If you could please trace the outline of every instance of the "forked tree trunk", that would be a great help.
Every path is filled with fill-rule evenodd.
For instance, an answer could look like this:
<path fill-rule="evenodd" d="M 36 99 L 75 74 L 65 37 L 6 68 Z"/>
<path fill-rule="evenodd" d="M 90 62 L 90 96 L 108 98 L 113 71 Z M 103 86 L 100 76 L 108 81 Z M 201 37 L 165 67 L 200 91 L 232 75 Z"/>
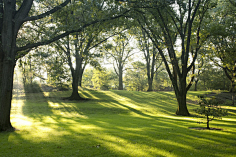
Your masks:
<path fill-rule="evenodd" d="M 2 65 L 0 70 L 1 74 L 0 73 L 1 78 L 0 87 L 0 112 L 1 110 L 0 117 L 0 132 L 3 131 L 12 131 L 16 130 L 12 127 L 10 120 L 11 104 L 12 96 L 13 82 L 13 78 L 15 63 L 9 60 L 5 59 L 1 64 Z"/>

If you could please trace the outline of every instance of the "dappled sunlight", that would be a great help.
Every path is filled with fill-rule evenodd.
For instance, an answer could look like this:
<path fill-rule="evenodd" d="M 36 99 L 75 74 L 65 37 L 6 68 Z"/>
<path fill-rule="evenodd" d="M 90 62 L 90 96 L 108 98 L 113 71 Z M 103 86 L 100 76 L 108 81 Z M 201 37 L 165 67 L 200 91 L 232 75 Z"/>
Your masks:
<path fill-rule="evenodd" d="M 188 149 L 193 150 L 193 148 L 191 146 L 187 145 L 186 145 L 179 143 L 169 140 L 159 140 L 158 142 L 165 144 L 171 145 L 176 147 L 180 147 L 184 149 Z"/>
<path fill-rule="evenodd" d="M 103 147 L 103 145 L 104 145 L 112 151 L 117 152 L 119 152 L 120 156 L 124 156 L 122 155 L 128 156 L 132 156 L 136 157 L 137 156 L 141 156 L 150 157 L 159 155 L 164 156 L 177 157 L 177 156 L 170 152 L 162 149 L 158 149 L 157 147 L 151 147 L 144 143 L 138 143 L 138 141 L 134 140 L 130 141 L 120 137 L 116 136 L 109 135 L 105 134 L 97 134 L 93 135 L 98 138 L 96 138 L 97 143 L 98 143 L 102 144 L 99 146 Z M 141 134 L 140 136 L 142 136 Z"/>
<path fill-rule="evenodd" d="M 68 117 L 72 117 L 76 118 L 74 117 L 83 118 L 88 118 L 87 116 L 82 113 L 84 112 L 82 112 L 75 106 L 73 104 L 60 102 L 60 103 L 48 101 L 49 107 L 51 107 L 52 111 L 54 115 L 60 115 Z"/>
<path fill-rule="evenodd" d="M 92 95 L 90 91 L 84 91 L 79 93 L 81 94 L 81 95 L 86 98 L 95 99 L 100 99 L 100 98 L 96 96 L 93 94 Z"/>
<path fill-rule="evenodd" d="M 25 93 L 23 92 L 19 93 L 16 94 L 18 95 L 14 95 L 14 98 L 12 99 L 11 116 L 11 121 L 12 125 L 18 129 L 22 130 L 23 129 L 25 130 L 29 128 L 33 125 L 33 121 L 32 119 L 28 117 L 23 114 L 23 107 L 25 104 Z"/>
<path fill-rule="evenodd" d="M 225 118 L 224 116 L 223 120 L 228 121 L 236 122 L 236 119 L 232 118 Z"/>
<path fill-rule="evenodd" d="M 221 121 L 213 121 L 211 125 L 224 128 L 223 131 L 195 130 L 187 129 L 190 127 L 200 126 L 197 122 L 199 119 L 195 117 L 176 116 L 174 113 L 177 104 L 173 92 L 138 92 L 116 91 L 80 91 L 84 93 L 83 97 L 91 99 L 87 101 L 71 101 L 60 99 L 64 95 L 68 95 L 70 92 L 53 92 L 36 93 L 32 94 L 29 93 L 25 96 L 22 95 L 20 99 L 13 98 L 12 117 L 13 125 L 21 130 L 7 136 L 1 143 L 3 147 L 0 150 L 7 149 L 16 152 L 20 147 L 24 156 L 32 156 L 36 151 L 39 156 L 102 156 L 106 157 L 115 156 L 145 157 L 162 156 L 174 157 L 191 156 L 214 156 L 216 150 L 220 153 L 225 154 L 225 150 L 231 151 L 234 150 L 234 145 L 236 130 L 234 126 L 236 121 L 234 117 L 225 118 Z M 214 151 L 208 153 L 208 147 Z M 11 156 L 17 156 L 20 155 L 16 153 Z M 200 125 L 204 127 L 205 123 Z"/>
<path fill-rule="evenodd" d="M 143 112 L 145 114 L 151 116 L 158 116 L 162 115 L 171 114 L 175 113 L 175 111 L 177 107 L 177 101 L 176 103 L 174 92 L 130 92 L 130 94 L 127 92 L 121 93 L 123 92 L 115 91 L 111 91 L 116 94 L 115 97 L 123 97 L 127 99 L 128 99 L 129 102 L 136 105 L 137 106 L 136 108 Z M 119 100 L 120 99 L 116 100 L 119 101 Z"/>

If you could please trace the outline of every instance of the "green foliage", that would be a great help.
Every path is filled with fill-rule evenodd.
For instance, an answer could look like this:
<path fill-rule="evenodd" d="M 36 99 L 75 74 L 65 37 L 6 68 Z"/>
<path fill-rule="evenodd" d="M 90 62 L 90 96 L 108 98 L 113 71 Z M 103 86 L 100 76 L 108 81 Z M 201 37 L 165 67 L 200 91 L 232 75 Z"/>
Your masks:
<path fill-rule="evenodd" d="M 27 83 L 24 85 L 24 89 L 26 93 L 38 93 L 42 92 L 42 90 L 40 86 L 37 82 L 33 82 L 31 83 Z"/>
<path fill-rule="evenodd" d="M 235 25 L 236 17 L 236 8 L 228 1 L 219 1 L 218 4 L 217 8 L 215 8 L 212 12 L 212 20 L 210 24 L 210 29 L 211 37 L 209 41 L 209 45 L 208 45 L 211 49 L 212 50 L 208 54 L 217 66 L 221 67 L 224 71 L 228 79 L 230 80 L 231 84 L 231 91 L 234 92 L 234 88 L 236 84 L 236 23 Z"/>
<path fill-rule="evenodd" d="M 198 90 L 229 90 L 230 88 L 230 82 L 227 78 L 224 72 L 221 68 L 215 67 L 213 63 L 207 60 L 201 69 L 201 73 L 198 77 L 199 79 L 198 86 Z"/>
<path fill-rule="evenodd" d="M 143 63 L 139 61 L 137 61 L 132 63 L 132 67 L 131 68 L 127 70 L 125 78 L 126 86 L 127 86 L 126 89 L 132 91 L 142 91 L 146 90 L 148 86 L 147 81 L 146 69 L 146 65 Z"/>
<path fill-rule="evenodd" d="M 115 89 L 118 87 L 118 78 L 117 80 L 118 76 L 111 70 L 108 70 L 104 68 L 101 70 L 95 69 L 94 68 L 92 74 L 93 72 L 92 78 L 90 78 L 92 82 L 93 86 L 93 88 L 98 89 L 104 90 Z M 86 73 L 85 74 L 86 76 Z"/>
<path fill-rule="evenodd" d="M 200 100 L 199 104 L 200 106 L 200 108 L 196 109 L 196 112 L 206 117 L 207 121 L 207 128 L 210 129 L 209 124 L 209 122 L 216 118 L 220 118 L 219 119 L 223 116 L 226 116 L 227 115 L 227 111 L 221 108 L 221 107 L 218 102 L 214 97 L 210 98 L 204 98 L 204 96 L 199 96 Z"/>

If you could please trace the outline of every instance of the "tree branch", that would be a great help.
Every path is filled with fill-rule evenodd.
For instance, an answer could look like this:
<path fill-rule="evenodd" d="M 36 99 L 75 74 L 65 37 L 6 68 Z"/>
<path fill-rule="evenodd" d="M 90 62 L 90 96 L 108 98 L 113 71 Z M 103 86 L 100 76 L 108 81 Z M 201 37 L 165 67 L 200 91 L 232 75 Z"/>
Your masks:
<path fill-rule="evenodd" d="M 123 16 L 128 12 L 130 11 L 128 10 L 119 15 L 112 17 L 99 20 L 96 20 L 91 22 L 87 24 L 85 24 L 81 27 L 77 29 L 69 31 L 67 31 L 63 33 L 48 40 L 35 43 L 28 44 L 24 46 L 20 47 L 16 47 L 18 48 L 16 49 L 19 53 L 19 51 L 23 51 L 28 49 L 40 46 L 49 44 L 64 37 L 68 36 L 68 35 L 76 32 L 80 32 L 85 28 L 91 25 L 101 22 L 103 22 L 116 19 Z"/>
<path fill-rule="evenodd" d="M 52 14 L 66 6 L 70 1 L 71 3 L 71 0 L 66 0 L 66 1 L 59 5 L 55 7 L 51 10 L 44 13 L 36 16 L 26 17 L 24 20 L 24 22 L 28 21 L 32 21 L 44 18 L 45 17 Z M 26 1 L 28 0 L 24 0 Z"/>

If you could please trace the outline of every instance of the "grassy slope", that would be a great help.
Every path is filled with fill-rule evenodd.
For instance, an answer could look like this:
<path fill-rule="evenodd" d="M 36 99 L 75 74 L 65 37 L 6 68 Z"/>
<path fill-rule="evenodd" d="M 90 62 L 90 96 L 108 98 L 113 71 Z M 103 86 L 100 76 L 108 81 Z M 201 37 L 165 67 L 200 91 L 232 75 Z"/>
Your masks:
<path fill-rule="evenodd" d="M 173 92 L 138 92 L 116 91 L 83 91 L 81 95 L 93 100 L 80 102 L 62 100 L 59 98 L 69 96 L 71 92 L 57 92 L 19 95 L 13 99 L 12 117 L 11 117 L 13 125 L 20 130 L 13 133 L 0 133 L 0 157 L 12 157 L 29 156 L 40 157 L 44 156 L 69 157 L 75 156 L 92 157 L 110 157 L 114 156 L 123 157 L 123 156 L 144 157 L 164 156 L 173 157 L 195 157 L 205 157 L 209 156 L 214 157 L 231 157 L 236 156 L 236 107 L 228 107 L 230 110 L 230 115 L 222 120 L 211 121 L 210 127 L 223 128 L 223 131 L 209 130 L 197 130 L 187 129 L 190 127 L 205 127 L 205 124 L 198 124 L 199 119 L 192 117 L 184 117 L 174 115 L 177 105 Z M 188 99 L 194 100 L 196 95 L 202 92 L 189 92 Z M 189 101 L 188 107 L 192 114 L 194 109 L 198 107 Z"/>

